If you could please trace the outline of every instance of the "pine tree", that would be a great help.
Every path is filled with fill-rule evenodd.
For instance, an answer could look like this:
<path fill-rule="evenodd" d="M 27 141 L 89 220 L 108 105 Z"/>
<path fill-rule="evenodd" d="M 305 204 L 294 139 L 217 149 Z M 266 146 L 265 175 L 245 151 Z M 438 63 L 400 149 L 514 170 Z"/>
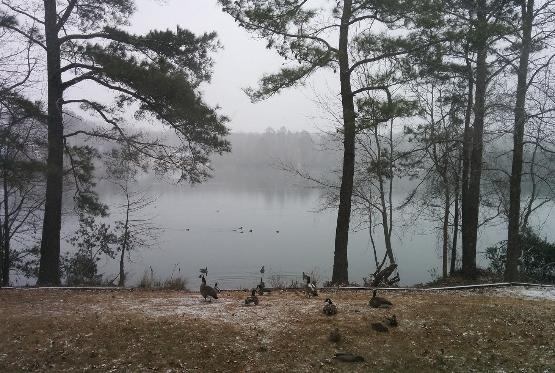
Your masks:
<path fill-rule="evenodd" d="M 135 2 L 131 0 L 67 0 L 21 1 L 3 1 L 0 11 L 0 26 L 34 45 L 36 52 L 46 57 L 47 74 L 44 78 L 48 86 L 47 108 L 48 138 L 46 201 L 42 234 L 40 267 L 38 285 L 56 285 L 60 283 L 60 239 L 63 181 L 64 142 L 74 136 L 89 136 L 122 142 L 139 149 L 155 161 L 157 170 L 163 172 L 179 170 L 183 181 L 200 182 L 211 173 L 208 158 L 211 153 L 220 153 L 229 150 L 229 144 L 223 137 L 229 132 L 225 125 L 226 119 L 214 108 L 205 103 L 198 89 L 200 84 L 209 80 L 212 63 L 210 55 L 218 46 L 214 32 L 197 36 L 187 30 L 178 27 L 173 31 L 152 31 L 144 35 L 135 35 L 122 29 L 135 10 Z M 169 146 L 158 140 L 149 141 L 126 130 L 123 116 L 118 114 L 125 110 L 133 110 L 137 119 L 152 118 L 173 130 L 180 144 Z M 67 133 L 64 129 L 63 109 L 76 105 L 93 113 L 109 125 L 109 129 L 88 129 Z M 97 85 L 116 95 L 115 102 L 107 105 L 93 100 L 70 89 L 84 82 Z M 33 9 L 43 9 L 44 16 L 37 16 Z"/>
<path fill-rule="evenodd" d="M 357 109 L 355 105 L 356 96 L 365 92 L 381 92 L 382 98 L 386 95 L 383 83 L 369 86 L 357 80 L 357 72 L 364 71 L 371 72 L 380 65 L 415 50 L 427 49 L 430 45 L 421 43 L 419 30 L 423 27 L 433 28 L 436 17 L 434 3 L 406 0 L 370 2 L 365 0 L 324 1 L 318 6 L 312 6 L 303 0 L 219 0 L 225 12 L 229 13 L 243 28 L 268 41 L 267 47 L 276 50 L 283 58 L 297 64 L 283 67 L 279 72 L 262 77 L 259 88 L 246 90 L 253 101 L 264 99 L 286 88 L 303 84 L 312 74 L 321 69 L 332 70 L 338 74 L 342 111 L 343 160 L 335 240 L 335 246 L 332 282 L 336 284 L 348 284 L 348 267 L 347 254 L 355 165 L 355 146 Z M 383 30 L 404 32 L 386 34 Z"/>

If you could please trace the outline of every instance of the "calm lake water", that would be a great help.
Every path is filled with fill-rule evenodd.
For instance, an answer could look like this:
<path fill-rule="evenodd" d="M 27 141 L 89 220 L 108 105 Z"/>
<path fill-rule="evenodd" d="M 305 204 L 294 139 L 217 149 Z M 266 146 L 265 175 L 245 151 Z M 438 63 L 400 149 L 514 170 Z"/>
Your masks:
<path fill-rule="evenodd" d="M 319 281 L 331 279 L 336 215 L 336 210 L 318 211 L 320 206 L 318 190 L 299 187 L 233 189 L 217 183 L 208 183 L 197 187 L 164 185 L 151 189 L 151 194 L 157 196 L 157 203 L 143 212 L 147 216 L 154 216 L 154 224 L 161 228 L 159 239 L 154 247 L 131 253 L 131 262 L 126 263 L 130 284 L 136 284 L 151 267 L 157 277 L 164 279 L 175 273 L 187 278 L 191 288 L 197 288 L 199 268 L 207 266 L 209 283 L 218 282 L 221 288 L 252 287 L 260 280 L 260 266 L 265 265 L 264 279 L 269 286 L 271 276 L 278 276 L 285 282 L 301 279 L 302 271 L 318 273 Z M 434 273 L 440 273 L 441 261 L 439 254 L 439 233 L 432 222 L 397 212 L 393 245 L 399 265 L 401 284 L 409 285 L 430 280 Z M 349 279 L 362 284 L 362 278 L 374 271 L 373 258 L 367 230 L 351 232 L 349 243 Z M 483 248 L 505 238 L 505 227 L 501 225 L 482 230 L 478 247 Z M 109 279 L 118 273 L 118 261 L 100 261 L 102 271 Z M 117 204 L 119 196 L 103 197 L 112 207 Z M 376 237 L 379 253 L 383 255 L 382 235 Z M 550 211 L 545 209 L 541 216 L 544 223 Z M 545 230 L 549 238 L 554 239 L 553 233 Z M 480 256 L 478 260 L 485 264 Z"/>

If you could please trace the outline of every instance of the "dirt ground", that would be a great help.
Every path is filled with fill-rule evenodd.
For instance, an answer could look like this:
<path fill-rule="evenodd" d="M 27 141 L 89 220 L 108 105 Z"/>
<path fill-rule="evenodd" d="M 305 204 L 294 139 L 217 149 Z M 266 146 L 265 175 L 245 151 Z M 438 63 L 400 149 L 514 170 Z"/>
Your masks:
<path fill-rule="evenodd" d="M 289 372 L 321 371 L 358 372 L 555 372 L 555 301 L 550 299 L 522 299 L 504 292 L 382 292 L 394 305 L 391 310 L 373 309 L 367 306 L 370 293 L 365 291 L 351 292 L 321 293 L 319 297 L 309 299 L 299 292 L 275 292 L 262 296 L 259 306 L 243 306 L 244 292 L 222 292 L 218 300 L 204 303 L 199 294 L 165 291 L 140 291 L 10 290 L 0 290 L 0 372 L 38 371 L 165 372 Z M 369 326 L 393 314 L 397 316 L 400 325 L 382 334 Z M 365 362 L 342 362 L 332 358 L 337 351 L 354 353 L 363 357 Z M 338 315 L 327 317 L 322 312 L 323 299 L 331 297 L 338 308 Z M 341 342 L 330 342 L 329 336 L 334 327 L 339 330 Z"/>

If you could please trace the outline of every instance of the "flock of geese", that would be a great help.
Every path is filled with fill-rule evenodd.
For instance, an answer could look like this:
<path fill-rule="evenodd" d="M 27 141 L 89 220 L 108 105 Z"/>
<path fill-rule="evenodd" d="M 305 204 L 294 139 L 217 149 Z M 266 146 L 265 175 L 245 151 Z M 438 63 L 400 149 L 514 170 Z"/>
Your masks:
<path fill-rule="evenodd" d="M 199 277 L 201 278 L 200 293 L 206 302 L 214 299 L 218 299 L 218 294 L 220 291 L 216 282 L 213 287 L 207 285 L 205 276 L 208 274 L 207 268 L 201 268 Z M 258 295 L 262 295 L 266 289 L 261 277 L 261 282 L 255 288 L 251 289 L 251 294 L 244 301 L 245 306 L 257 306 L 260 302 Z M 384 322 L 376 322 L 370 324 L 371 328 L 378 332 L 388 332 L 389 327 L 398 327 L 398 322 L 395 314 L 390 317 L 386 317 Z M 367 304 L 373 308 L 389 309 L 393 304 L 388 300 L 382 297 L 377 296 L 377 290 L 374 288 L 372 297 Z M 318 296 L 318 290 L 314 282 L 311 281 L 311 277 L 307 275 L 303 271 L 303 280 L 305 280 L 304 291 L 307 297 Z M 337 306 L 330 298 L 326 298 L 324 302 L 323 311 L 324 315 L 331 316 L 337 314 L 338 310 Z M 264 273 L 264 265 L 259 272 Z"/>

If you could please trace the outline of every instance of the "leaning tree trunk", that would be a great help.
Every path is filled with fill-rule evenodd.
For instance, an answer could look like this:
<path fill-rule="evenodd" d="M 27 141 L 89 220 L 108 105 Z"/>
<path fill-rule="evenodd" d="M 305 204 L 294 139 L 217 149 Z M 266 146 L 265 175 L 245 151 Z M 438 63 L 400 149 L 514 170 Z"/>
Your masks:
<path fill-rule="evenodd" d="M 56 0 L 44 0 L 45 16 L 45 34 L 47 50 L 48 96 L 48 116 L 47 120 L 48 134 L 48 148 L 45 208 L 40 253 L 40 261 L 38 285 L 60 285 L 60 238 L 62 203 L 63 177 L 63 134 L 62 113 L 63 91 L 60 68 L 61 64 L 60 55 L 60 43 L 58 38 Z"/>
<path fill-rule="evenodd" d="M 395 264 L 395 259 L 393 253 L 391 239 L 391 225 L 392 221 L 390 218 L 392 213 L 391 202 L 389 205 L 389 210 L 385 198 L 385 193 L 383 171 L 380 169 L 377 174 L 378 178 L 379 192 L 381 210 L 382 224 L 386 254 L 391 264 Z M 381 161 L 382 153 L 378 135 L 378 126 L 376 125 L 374 129 L 374 137 L 378 161 Z M 389 172 L 392 172 L 391 166 L 392 164 L 391 153 L 390 155 L 389 163 L 390 165 Z M 390 197 L 391 195 L 391 182 L 390 184 Z M 392 173 L 388 176 L 392 177 Z"/>
<path fill-rule="evenodd" d="M 521 185 L 523 162 L 523 144 L 524 130 L 526 121 L 525 104 L 527 89 L 527 78 L 531 40 L 533 17 L 534 0 L 530 0 L 522 3 L 523 25 L 523 36 L 519 63 L 515 110 L 514 138 L 512 168 L 510 180 L 510 198 L 507 249 L 506 265 L 504 277 L 508 281 L 518 281 L 519 277 L 518 262 L 521 255 L 521 249 L 519 239 L 520 213 L 521 193 Z"/>
<path fill-rule="evenodd" d="M 354 103 L 350 79 L 348 52 L 348 42 L 349 22 L 351 18 L 352 6 L 352 0 L 344 0 L 343 11 L 339 33 L 339 54 L 338 52 L 341 91 L 341 95 L 343 114 L 343 128 L 344 136 L 343 143 L 344 147 L 343 164 L 337 220 L 335 243 L 334 261 L 332 279 L 332 283 L 337 284 L 348 284 L 348 265 L 347 254 L 353 184 L 355 160 L 355 118 Z"/>
<path fill-rule="evenodd" d="M 476 274 L 476 255 L 480 197 L 480 187 L 482 167 L 483 147 L 483 135 L 485 115 L 485 108 L 487 81 L 487 33 L 486 0 L 479 0 L 477 3 L 477 20 L 478 24 L 476 32 L 478 36 L 476 42 L 477 51 L 476 68 L 476 87 L 474 107 L 474 118 L 472 140 L 472 148 L 470 160 L 470 166 L 469 185 L 468 190 L 465 223 L 466 227 L 463 233 L 463 244 L 462 267 L 463 275 L 468 278 L 473 278 Z"/>

